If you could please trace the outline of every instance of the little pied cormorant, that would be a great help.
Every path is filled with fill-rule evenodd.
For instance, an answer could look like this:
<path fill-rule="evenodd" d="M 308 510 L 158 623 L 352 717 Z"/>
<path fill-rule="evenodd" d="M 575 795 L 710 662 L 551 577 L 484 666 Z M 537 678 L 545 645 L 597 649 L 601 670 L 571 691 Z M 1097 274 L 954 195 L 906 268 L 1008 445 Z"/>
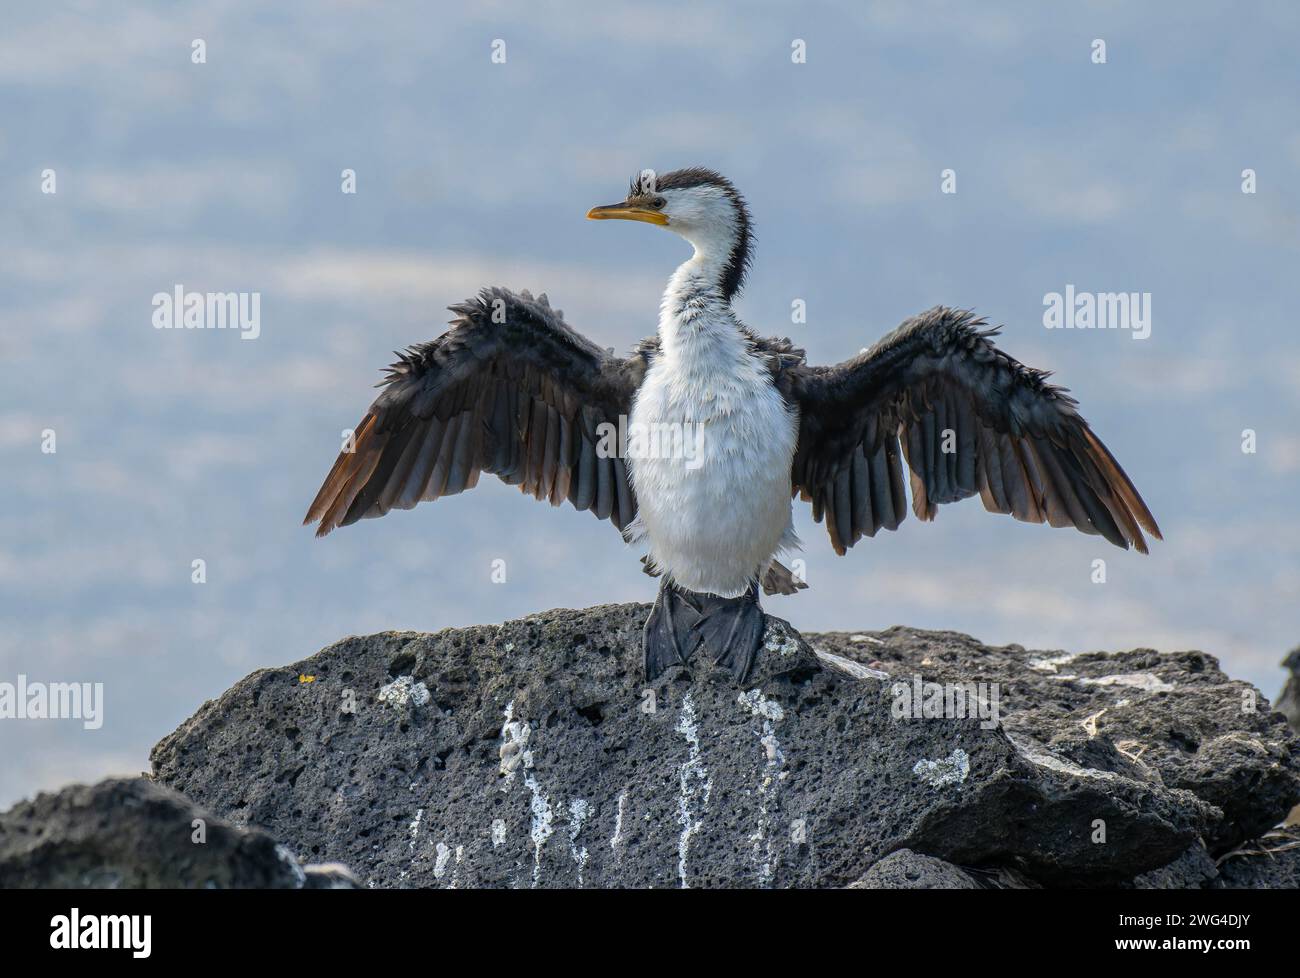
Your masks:
<path fill-rule="evenodd" d="M 911 318 L 860 355 L 835 366 L 811 366 L 788 339 L 761 339 L 731 309 L 753 255 L 750 219 L 744 199 L 727 179 L 707 169 L 691 168 L 656 176 L 649 170 L 636 177 L 625 201 L 591 209 L 588 218 L 643 221 L 678 233 L 694 246 L 694 255 L 673 273 L 662 300 L 657 333 L 622 358 L 607 352 L 572 329 L 543 296 L 492 288 L 450 309 L 457 317 L 442 336 L 401 353 L 355 433 L 352 451 L 341 452 L 306 514 L 322 536 L 336 527 L 462 492 L 487 471 L 535 496 L 592 512 L 647 548 L 646 569 L 662 579 L 643 637 L 647 679 L 701 652 L 743 681 L 762 642 L 764 623 L 757 592 L 792 593 L 803 585 L 775 558 L 799 544 L 792 527 L 792 496 L 797 492 L 826 524 L 837 554 L 881 529 L 896 530 L 907 514 L 902 462 L 909 467 L 913 511 L 922 521 L 934 519 L 937 505 L 979 494 L 987 510 L 1103 536 L 1117 546 L 1148 552 L 1142 529 L 1159 538 L 1158 525 L 1122 468 L 1089 427 L 1064 389 L 996 348 L 983 318 L 941 306 Z M 603 451 L 602 432 L 629 419 L 635 431 L 687 428 L 701 432 L 703 453 Z"/>

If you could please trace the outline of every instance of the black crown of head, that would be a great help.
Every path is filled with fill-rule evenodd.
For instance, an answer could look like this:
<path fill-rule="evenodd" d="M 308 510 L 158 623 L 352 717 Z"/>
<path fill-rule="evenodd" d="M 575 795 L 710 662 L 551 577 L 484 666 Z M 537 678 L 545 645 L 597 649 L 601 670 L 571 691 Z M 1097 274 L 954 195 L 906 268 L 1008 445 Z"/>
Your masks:
<path fill-rule="evenodd" d="M 657 193 L 658 177 L 653 169 L 645 169 L 634 175 L 630 182 L 629 197 L 651 195 Z"/>
<path fill-rule="evenodd" d="M 730 181 L 715 171 L 701 167 L 689 167 L 662 174 L 647 168 L 634 175 L 630 183 L 629 196 L 649 195 L 666 190 L 683 189 L 705 185 L 717 187 L 736 199 L 740 196 Z"/>

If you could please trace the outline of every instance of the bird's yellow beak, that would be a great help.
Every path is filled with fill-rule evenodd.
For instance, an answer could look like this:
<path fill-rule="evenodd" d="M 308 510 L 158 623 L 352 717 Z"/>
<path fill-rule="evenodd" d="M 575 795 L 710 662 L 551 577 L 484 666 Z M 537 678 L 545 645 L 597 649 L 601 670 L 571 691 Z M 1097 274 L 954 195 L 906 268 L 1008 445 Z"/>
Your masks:
<path fill-rule="evenodd" d="M 639 221 L 665 227 L 669 222 L 667 216 L 660 212 L 646 207 L 628 204 L 623 203 L 599 206 L 591 208 L 586 215 L 589 220 L 617 219 Z"/>

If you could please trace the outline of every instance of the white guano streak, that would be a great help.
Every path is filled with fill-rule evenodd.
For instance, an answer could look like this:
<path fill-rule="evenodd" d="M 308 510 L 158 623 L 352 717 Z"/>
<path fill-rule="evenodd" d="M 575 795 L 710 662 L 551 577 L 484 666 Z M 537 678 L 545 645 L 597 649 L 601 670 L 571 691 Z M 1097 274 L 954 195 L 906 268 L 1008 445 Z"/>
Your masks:
<path fill-rule="evenodd" d="M 679 859 L 678 868 L 680 888 L 690 888 L 687 867 L 691 841 L 703 826 L 703 815 L 707 813 L 712 787 L 708 772 L 701 759 L 701 749 L 693 700 L 689 693 L 684 696 L 679 721 L 675 730 L 684 736 L 688 745 L 688 757 L 679 767 L 679 819 L 682 829 L 679 839 Z M 698 811 L 692 804 L 699 800 Z"/>
<path fill-rule="evenodd" d="M 535 888 L 539 884 L 541 876 L 541 856 L 544 845 L 553 833 L 554 814 L 548 798 L 540 788 L 532 772 L 533 756 L 527 746 L 531 737 L 531 727 L 525 722 L 513 720 L 513 699 L 505 707 L 500 754 L 500 771 L 505 777 L 500 789 L 507 790 L 519 770 L 523 770 L 523 783 L 531 794 L 530 805 L 531 818 L 530 837 L 534 847 L 534 855 L 531 885 Z"/>
<path fill-rule="evenodd" d="M 773 876 L 774 842 L 771 827 L 772 810 L 779 803 L 780 783 L 788 775 L 784 770 L 785 758 L 775 733 L 775 724 L 784 719 L 784 711 L 776 701 L 764 697 L 759 688 L 739 694 L 738 702 L 755 718 L 761 721 L 761 729 L 755 729 L 764 753 L 764 766 L 758 787 L 759 805 L 758 825 L 749 840 L 753 843 L 752 856 L 760 886 L 770 886 Z"/>

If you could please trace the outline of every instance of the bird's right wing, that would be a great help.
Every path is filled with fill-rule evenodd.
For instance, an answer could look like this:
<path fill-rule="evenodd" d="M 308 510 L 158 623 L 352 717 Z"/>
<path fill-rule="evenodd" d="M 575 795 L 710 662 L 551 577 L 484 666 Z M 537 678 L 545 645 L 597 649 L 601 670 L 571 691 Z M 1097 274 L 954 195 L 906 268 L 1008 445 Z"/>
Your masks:
<path fill-rule="evenodd" d="M 644 357 L 616 358 L 571 329 L 543 296 L 487 288 L 475 298 L 449 308 L 459 318 L 436 340 L 409 348 L 389 370 L 381 392 L 356 428 L 351 451 L 341 452 L 308 510 L 304 523 L 319 521 L 318 537 L 344 525 L 471 489 L 484 470 L 555 506 L 566 500 L 623 530 L 638 510 L 624 460 L 614 452 L 598 452 L 600 426 L 627 414 L 646 367 Z"/>
<path fill-rule="evenodd" d="M 829 368 L 798 365 L 782 373 L 779 383 L 800 414 L 799 442 L 792 468 L 793 487 L 812 503 L 815 521 L 825 516 L 834 549 L 841 554 L 861 537 L 897 528 L 906 515 L 901 459 L 910 467 L 914 511 L 921 520 L 933 520 L 938 505 L 980 494 L 986 509 L 1024 521 L 1074 527 L 1088 534 L 1100 534 L 1117 546 L 1147 552 L 1143 529 L 1159 539 L 1160 529 L 1127 475 L 1084 420 L 1066 390 L 1047 382 L 1048 373 L 1027 367 L 994 346 L 990 328 L 967 312 L 938 307 L 907 321 L 860 356 Z"/>

